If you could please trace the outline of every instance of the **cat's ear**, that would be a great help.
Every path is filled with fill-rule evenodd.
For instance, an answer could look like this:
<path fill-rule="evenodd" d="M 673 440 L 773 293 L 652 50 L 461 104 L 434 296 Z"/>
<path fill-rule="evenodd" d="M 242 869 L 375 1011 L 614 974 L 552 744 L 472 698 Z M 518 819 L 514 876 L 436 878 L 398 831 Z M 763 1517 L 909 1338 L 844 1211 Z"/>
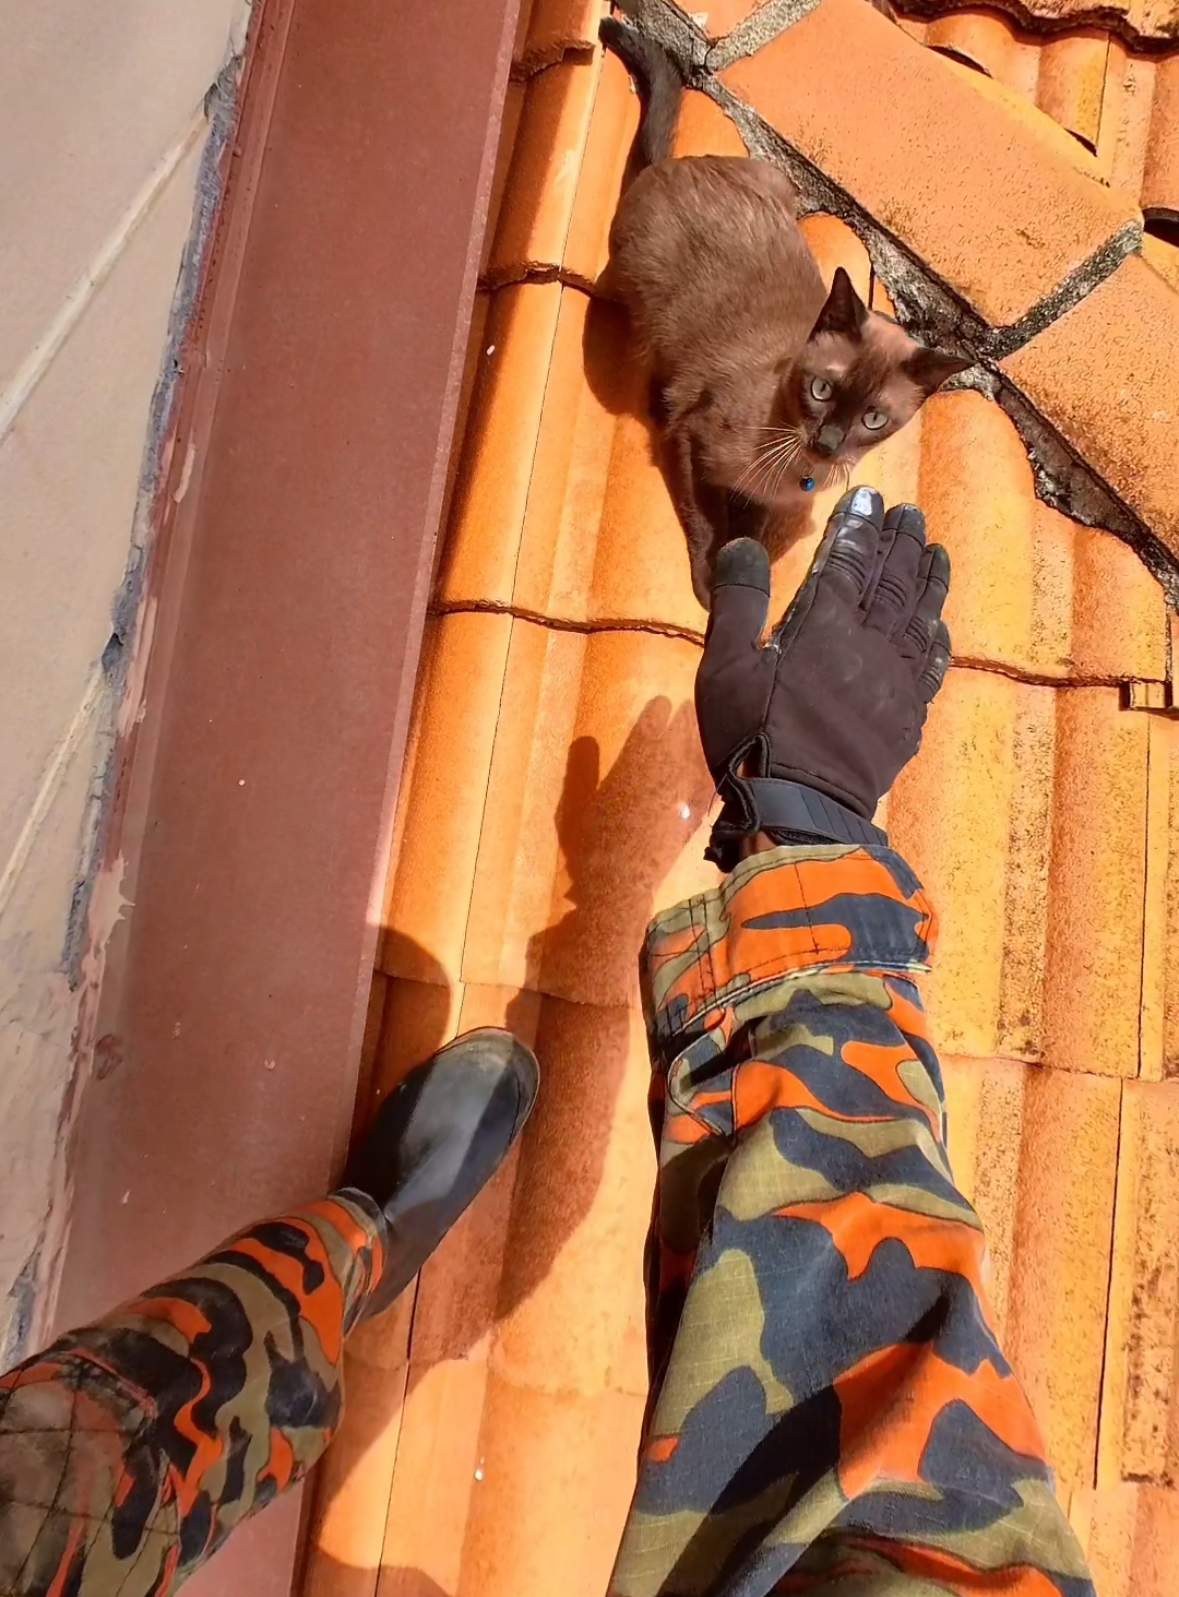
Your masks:
<path fill-rule="evenodd" d="M 858 339 L 870 313 L 856 291 L 846 270 L 840 266 L 835 272 L 830 292 L 810 335 L 811 340 L 821 334 L 835 334 Z"/>
<path fill-rule="evenodd" d="M 974 364 L 971 360 L 918 347 L 904 362 L 904 372 L 927 397 L 940 387 L 946 380 Z"/>

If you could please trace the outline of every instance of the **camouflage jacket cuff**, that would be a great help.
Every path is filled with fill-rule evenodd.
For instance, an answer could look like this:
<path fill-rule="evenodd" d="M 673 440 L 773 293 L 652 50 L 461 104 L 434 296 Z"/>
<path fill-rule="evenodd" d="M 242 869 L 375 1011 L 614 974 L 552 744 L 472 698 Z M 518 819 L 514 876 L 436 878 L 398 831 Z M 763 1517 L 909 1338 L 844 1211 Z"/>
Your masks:
<path fill-rule="evenodd" d="M 918 973 L 928 969 L 936 933 L 935 915 L 916 877 L 903 859 L 890 848 L 831 844 L 781 847 L 759 853 L 740 863 L 718 887 L 659 914 L 648 927 L 642 958 L 644 1005 L 649 1033 L 662 1042 L 707 1029 L 726 1011 L 741 1006 L 779 983 L 825 970 Z"/>

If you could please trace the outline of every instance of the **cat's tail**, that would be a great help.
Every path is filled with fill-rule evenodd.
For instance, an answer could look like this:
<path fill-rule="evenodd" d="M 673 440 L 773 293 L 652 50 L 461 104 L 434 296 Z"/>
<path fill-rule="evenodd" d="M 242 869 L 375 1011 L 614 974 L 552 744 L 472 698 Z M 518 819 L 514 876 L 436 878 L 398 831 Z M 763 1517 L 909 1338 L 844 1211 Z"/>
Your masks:
<path fill-rule="evenodd" d="M 623 61 L 634 79 L 642 100 L 642 116 L 628 171 L 628 178 L 670 156 L 684 88 L 683 78 L 674 60 L 659 43 L 613 17 L 601 21 L 599 32 L 602 42 Z"/>

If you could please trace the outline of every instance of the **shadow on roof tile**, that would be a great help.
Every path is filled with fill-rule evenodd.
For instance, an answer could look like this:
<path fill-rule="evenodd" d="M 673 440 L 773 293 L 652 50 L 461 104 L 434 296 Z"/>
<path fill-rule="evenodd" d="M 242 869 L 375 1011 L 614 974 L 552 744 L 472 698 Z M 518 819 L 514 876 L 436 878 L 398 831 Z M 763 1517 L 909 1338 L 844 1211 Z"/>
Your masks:
<path fill-rule="evenodd" d="M 535 722 L 506 720 L 496 752 L 494 799 L 479 849 L 464 970 L 467 979 L 537 985 L 544 991 L 588 1003 L 624 1004 L 636 993 L 637 951 L 650 914 L 691 881 L 692 889 L 716 879 L 696 839 L 712 789 L 696 740 L 691 700 L 698 650 L 681 640 L 634 632 L 571 636 L 517 621 L 507 687 L 515 703 L 539 706 Z"/>
<path fill-rule="evenodd" d="M 647 1381 L 642 1257 L 656 1166 L 647 1113 L 649 1070 L 642 1017 L 637 1008 L 607 1008 L 544 998 L 537 1044 L 545 1088 L 523 1145 L 491 1357 L 492 1370 L 514 1385 L 592 1396 L 609 1389 L 643 1398 Z"/>

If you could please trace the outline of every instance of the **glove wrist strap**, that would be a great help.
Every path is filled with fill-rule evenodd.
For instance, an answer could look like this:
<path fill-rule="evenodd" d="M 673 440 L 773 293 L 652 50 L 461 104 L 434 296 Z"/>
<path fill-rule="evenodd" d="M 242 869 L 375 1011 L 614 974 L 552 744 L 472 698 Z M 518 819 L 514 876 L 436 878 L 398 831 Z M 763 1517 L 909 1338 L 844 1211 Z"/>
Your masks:
<path fill-rule="evenodd" d="M 794 782 L 773 778 L 742 778 L 730 780 L 730 795 L 712 831 L 705 857 L 725 870 L 733 868 L 742 838 L 760 833 L 789 832 L 815 836 L 816 840 L 865 846 L 888 846 L 887 833 L 821 792 Z"/>

